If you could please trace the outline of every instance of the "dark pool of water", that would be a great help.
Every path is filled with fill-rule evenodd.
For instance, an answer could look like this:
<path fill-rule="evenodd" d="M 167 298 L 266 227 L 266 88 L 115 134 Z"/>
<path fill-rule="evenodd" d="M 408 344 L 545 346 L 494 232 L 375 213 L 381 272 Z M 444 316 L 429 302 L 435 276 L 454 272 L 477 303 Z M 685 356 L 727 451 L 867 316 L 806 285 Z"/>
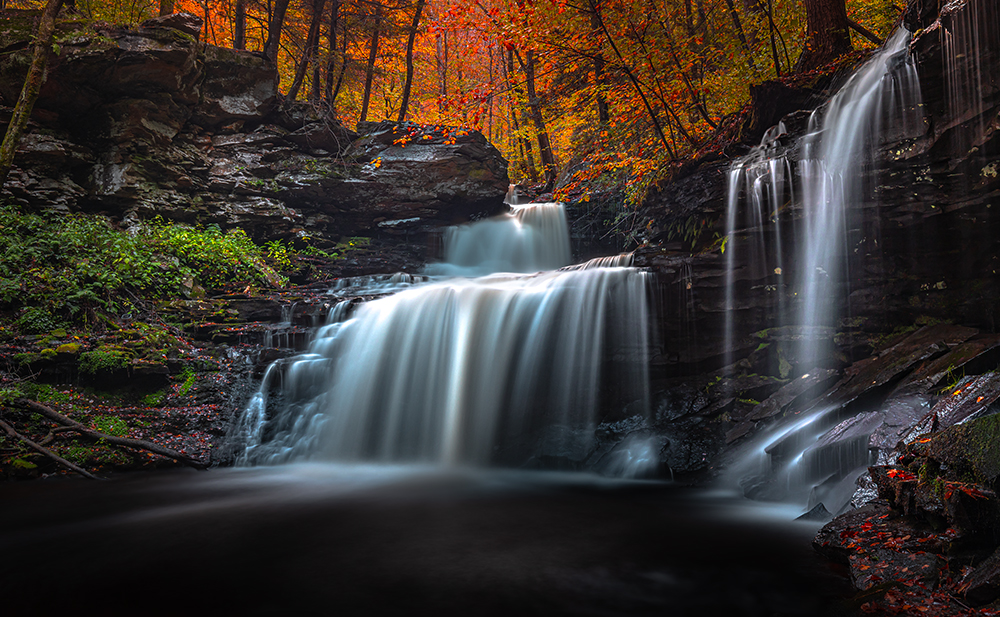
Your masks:
<path fill-rule="evenodd" d="M 727 497 L 655 483 L 614 481 L 571 474 L 451 471 L 411 468 L 354 468 L 315 465 L 253 470 L 228 470 L 125 477 L 102 483 L 63 480 L 0 485 L 0 612 L 9 615 L 505 615 L 843 615 L 846 584 L 808 545 L 816 527 L 790 521 L 791 515 Z"/>

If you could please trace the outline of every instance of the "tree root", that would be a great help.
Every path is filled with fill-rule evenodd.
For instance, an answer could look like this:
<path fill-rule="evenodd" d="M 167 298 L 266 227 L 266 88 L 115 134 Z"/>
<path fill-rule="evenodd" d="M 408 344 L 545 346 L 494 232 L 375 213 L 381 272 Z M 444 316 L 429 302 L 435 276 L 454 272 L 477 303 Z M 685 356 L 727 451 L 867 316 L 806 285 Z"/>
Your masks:
<path fill-rule="evenodd" d="M 35 401 L 21 398 L 14 401 L 15 405 L 40 414 L 57 423 L 65 426 L 86 437 L 102 440 L 110 444 L 137 450 L 148 451 L 163 457 L 172 459 L 200 470 L 206 469 L 206 465 L 197 460 L 170 449 L 148 441 L 115 436 L 103 433 L 90 428 Z"/>

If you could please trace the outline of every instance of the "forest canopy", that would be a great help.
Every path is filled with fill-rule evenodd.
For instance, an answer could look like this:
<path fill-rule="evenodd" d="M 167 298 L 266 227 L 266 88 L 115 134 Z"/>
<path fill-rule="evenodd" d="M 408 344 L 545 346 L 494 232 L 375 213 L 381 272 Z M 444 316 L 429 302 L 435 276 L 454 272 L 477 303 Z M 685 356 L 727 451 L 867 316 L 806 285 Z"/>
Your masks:
<path fill-rule="evenodd" d="M 626 196 L 636 200 L 672 161 L 695 152 L 729 116 L 746 105 L 749 86 L 813 68 L 850 49 L 873 48 L 888 36 L 903 7 L 891 0 L 765 0 L 200 0 L 75 0 L 75 10 L 96 21 L 125 25 L 170 12 L 190 12 L 204 19 L 202 42 L 261 53 L 277 62 L 285 97 L 311 101 L 348 126 L 367 120 L 398 120 L 469 127 L 482 131 L 511 161 L 514 180 L 541 181 L 551 190 L 559 170 L 564 173 L 563 191 L 610 184 L 629 187 Z M 43 2 L 25 0 L 6 3 L 6 8 L 40 8 Z M 847 21 L 841 28 L 809 26 L 830 19 Z"/>

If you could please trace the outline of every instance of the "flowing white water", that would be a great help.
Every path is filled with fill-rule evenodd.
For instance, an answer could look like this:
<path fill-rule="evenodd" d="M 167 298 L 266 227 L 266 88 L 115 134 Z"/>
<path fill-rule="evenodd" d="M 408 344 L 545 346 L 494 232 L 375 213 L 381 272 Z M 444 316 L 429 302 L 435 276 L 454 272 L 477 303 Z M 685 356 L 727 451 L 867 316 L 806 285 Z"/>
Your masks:
<path fill-rule="evenodd" d="M 792 161 L 777 152 L 779 138 L 786 135 L 786 127 L 782 122 L 766 132 L 760 145 L 734 164 L 729 175 L 727 208 L 726 281 L 726 308 L 725 335 L 728 365 L 734 361 L 732 355 L 735 345 L 735 326 L 738 307 L 737 280 L 774 280 L 766 289 L 779 295 L 779 325 L 785 325 L 786 318 L 783 299 L 786 293 L 783 278 L 781 227 L 780 215 L 787 204 L 794 200 Z M 737 272 L 737 263 L 747 263 L 751 272 Z"/>
<path fill-rule="evenodd" d="M 321 329 L 307 352 L 268 370 L 260 392 L 253 398 L 240 423 L 238 437 L 246 444 L 241 463 L 268 464 L 304 460 L 423 462 L 443 464 L 524 464 L 536 454 L 582 462 L 594 444 L 599 408 L 609 394 L 648 409 L 646 272 L 612 265 L 631 261 L 631 256 L 621 256 L 571 269 L 528 274 L 500 273 L 474 279 L 458 278 L 416 285 L 367 303 L 338 305 L 331 313 L 338 320 Z M 565 218 L 560 204 L 534 204 L 517 208 L 511 216 L 451 230 L 445 253 L 455 271 L 466 273 L 490 267 L 505 269 L 516 262 L 530 271 L 545 264 L 564 266 L 569 254 Z M 620 473 L 631 474 L 657 453 L 643 453 L 638 461 L 622 462 Z M 508 251 L 525 251 L 529 254 L 511 258 Z M 280 400 L 269 399 L 268 390 L 280 393 Z"/>
<path fill-rule="evenodd" d="M 813 113 L 798 162 L 799 192 L 793 189 L 792 165 L 773 143 L 784 130 L 781 126 L 771 130 L 759 147 L 735 163 L 730 174 L 727 300 L 727 340 L 731 350 L 735 336 L 735 311 L 740 305 L 740 280 L 747 277 L 736 269 L 736 263 L 750 263 L 750 268 L 766 268 L 763 272 L 748 273 L 756 280 L 786 273 L 781 260 L 779 213 L 786 203 L 798 203 L 802 219 L 795 231 L 796 281 L 792 294 L 781 293 L 799 304 L 793 314 L 788 301 L 779 301 L 778 325 L 835 326 L 846 297 L 849 258 L 848 229 L 856 225 L 866 194 L 865 178 L 874 152 L 883 142 L 920 134 L 924 127 L 918 78 L 908 51 L 911 34 L 899 28 L 878 52 L 848 80 L 827 105 Z M 802 412 L 746 445 L 745 456 L 730 469 L 729 479 L 761 497 L 796 501 L 810 507 L 823 500 L 828 509 L 836 511 L 847 501 L 856 471 L 871 463 L 864 426 L 852 427 L 852 440 L 836 441 L 828 438 L 838 419 L 836 409 L 822 408 Z M 816 337 L 802 336 L 794 355 L 801 369 L 808 369 L 822 360 Z M 767 226 L 778 240 L 770 244 L 762 234 Z M 786 285 L 776 281 L 774 288 L 781 291 Z"/>
<path fill-rule="evenodd" d="M 803 184 L 802 204 L 804 227 L 797 252 L 799 268 L 798 295 L 802 299 L 797 323 L 810 326 L 834 326 L 839 313 L 838 281 L 847 279 L 847 227 L 855 222 L 849 212 L 865 199 L 863 178 L 866 167 L 885 130 L 916 132 L 922 124 L 920 88 L 915 66 L 908 49 L 912 34 L 900 27 L 877 53 L 857 71 L 825 107 L 815 112 L 810 121 L 810 132 L 803 140 L 803 159 L 798 163 Z M 814 338 L 804 337 L 797 357 L 806 367 L 820 358 Z"/>
<path fill-rule="evenodd" d="M 444 263 L 430 265 L 429 274 L 451 276 L 479 276 L 499 272 L 529 273 L 560 268 L 571 263 L 568 225 L 561 203 L 538 203 L 520 206 L 512 205 L 509 213 L 467 225 L 448 228 L 444 235 Z"/>

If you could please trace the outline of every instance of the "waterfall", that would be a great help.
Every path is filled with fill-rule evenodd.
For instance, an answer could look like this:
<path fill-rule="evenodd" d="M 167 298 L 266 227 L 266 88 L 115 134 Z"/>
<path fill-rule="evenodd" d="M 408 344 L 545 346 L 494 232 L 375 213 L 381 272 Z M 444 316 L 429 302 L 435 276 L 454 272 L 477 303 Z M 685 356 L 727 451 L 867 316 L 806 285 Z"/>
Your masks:
<path fill-rule="evenodd" d="M 803 157 L 799 164 L 803 185 L 802 205 L 805 228 L 800 234 L 800 245 L 797 251 L 799 268 L 798 293 L 802 301 L 797 323 L 810 326 L 834 326 L 842 302 L 837 290 L 837 281 L 848 278 L 847 260 L 850 252 L 846 245 L 847 227 L 853 223 L 848 213 L 852 208 L 857 212 L 866 197 L 863 192 L 863 179 L 866 166 L 883 133 L 889 131 L 917 132 L 922 123 L 919 83 L 915 66 L 907 50 L 912 34 L 900 27 L 877 53 L 851 77 L 825 107 L 815 112 L 810 121 L 810 131 L 803 141 Z M 807 365 L 820 357 L 812 337 L 804 337 L 798 358 Z"/>
<path fill-rule="evenodd" d="M 571 263 L 568 227 L 562 203 L 538 203 L 520 206 L 512 205 L 509 213 L 474 223 L 446 229 L 444 236 L 444 263 L 433 265 L 427 269 L 430 274 L 452 276 L 478 276 L 498 272 L 526 273 L 557 269 Z"/>
<path fill-rule="evenodd" d="M 583 462 L 594 447 L 594 432 L 604 404 L 641 403 L 636 409 L 648 409 L 646 272 L 613 264 L 630 262 L 630 255 L 575 269 L 533 271 L 540 266 L 559 267 L 570 259 L 564 213 L 560 204 L 534 204 L 515 208 L 511 215 L 449 230 L 443 270 L 466 273 L 495 267 L 505 271 L 477 278 L 458 277 L 411 286 L 371 302 L 339 305 L 331 314 L 341 320 L 321 328 L 307 352 L 284 362 L 279 381 L 271 371 L 240 422 L 245 447 L 241 463 L 266 464 L 312 460 L 524 465 L 539 455 Z M 505 272 L 516 264 L 532 273 Z M 267 388 L 281 392 L 279 397 L 268 396 Z"/>
<path fill-rule="evenodd" d="M 760 145 L 733 165 L 729 177 L 726 334 L 731 364 L 739 304 L 742 279 L 774 281 L 763 286 L 778 293 L 776 325 L 835 327 L 846 303 L 850 280 L 848 230 L 856 226 L 864 203 L 870 199 L 864 178 L 869 175 L 874 152 L 886 141 L 920 134 L 924 130 L 919 81 L 908 50 L 911 34 L 901 27 L 844 85 L 825 106 L 812 113 L 806 135 L 802 139 L 797 163 L 791 159 L 796 151 L 779 143 L 785 130 L 781 124 L 767 133 Z M 857 439 L 829 454 L 823 448 L 825 435 L 841 419 L 836 408 L 813 408 L 785 421 L 746 444 L 744 456 L 730 467 L 727 478 L 755 496 L 800 501 L 811 507 L 821 484 L 834 512 L 849 498 L 857 471 L 871 463 L 864 426 L 856 427 Z M 800 209 L 794 232 L 794 263 L 782 264 L 780 212 L 788 206 Z M 799 336 L 794 355 L 801 369 L 809 370 L 823 359 L 814 336 Z M 754 272 L 737 272 L 738 255 Z M 766 232 L 775 235 L 774 249 L 767 252 Z M 787 280 L 790 268 L 796 271 L 792 285 Z"/>

